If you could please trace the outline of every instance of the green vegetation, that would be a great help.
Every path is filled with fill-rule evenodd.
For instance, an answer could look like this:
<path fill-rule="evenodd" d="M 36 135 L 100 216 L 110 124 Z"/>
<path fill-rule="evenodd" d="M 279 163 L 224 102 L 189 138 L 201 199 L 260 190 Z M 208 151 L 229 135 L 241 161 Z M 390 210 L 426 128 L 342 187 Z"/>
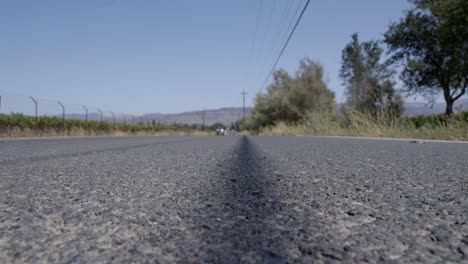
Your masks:
<path fill-rule="evenodd" d="M 468 112 L 459 113 L 448 117 L 444 114 L 427 116 L 406 117 L 395 119 L 391 122 L 382 122 L 359 112 L 352 112 L 345 116 L 332 114 L 314 113 L 309 113 L 303 122 L 295 124 L 290 124 L 282 122 L 264 129 L 259 132 L 264 135 L 305 135 L 328 136 L 353 136 L 376 137 L 412 138 L 429 139 L 462 140 L 468 140 Z"/>
<path fill-rule="evenodd" d="M 253 111 L 237 127 L 256 133 L 276 135 L 323 135 L 395 137 L 468 140 L 468 112 L 453 114 L 453 103 L 466 94 L 468 82 L 468 1 L 460 0 L 410 0 L 414 7 L 408 11 L 400 22 L 391 24 L 385 35 L 384 41 L 360 41 L 357 33 L 353 34 L 351 40 L 343 49 L 340 76 L 346 88 L 345 94 L 346 100 L 339 109 L 335 109 L 334 95 L 323 80 L 324 70 L 320 63 L 307 59 L 303 59 L 296 74 L 292 76 L 284 70 L 279 70 L 274 73 L 274 80 L 267 88 L 266 93 L 257 95 Z M 446 114 L 410 117 L 404 117 L 404 95 L 423 95 L 432 101 L 435 95 L 443 94 L 446 102 Z M 401 69 L 401 78 L 405 86 L 405 90 L 396 90 L 395 74 Z M 383 59 L 384 48 L 381 43 L 386 43 L 390 57 L 387 61 Z"/>
<path fill-rule="evenodd" d="M 226 125 L 220 122 L 217 122 L 207 127 L 207 129 L 215 131 L 216 129 L 221 128 L 226 129 L 227 127 Z"/>
<path fill-rule="evenodd" d="M 334 98 L 334 94 L 327 86 L 323 78 L 324 73 L 323 66 L 319 63 L 306 58 L 301 61 L 299 69 L 293 77 L 284 70 L 278 70 L 273 74 L 274 82 L 267 87 L 266 95 L 258 94 L 256 98 L 256 103 L 250 115 L 246 116 L 244 127 L 250 129 L 257 129 L 260 127 L 270 126 L 280 122 L 299 122 L 304 119 L 304 114 L 308 112 L 318 111 L 331 112 L 335 106 Z"/>
<path fill-rule="evenodd" d="M 207 134 L 211 132 L 203 132 L 195 127 L 187 125 L 165 125 L 155 124 L 149 125 L 141 123 L 139 124 L 130 124 L 106 122 L 94 121 L 87 121 L 75 119 L 66 119 L 64 123 L 62 118 L 54 117 L 42 116 L 38 118 L 37 123 L 34 117 L 28 116 L 21 114 L 9 114 L 11 115 L 0 114 L 0 136 L 13 136 L 11 137 L 22 136 L 51 135 L 72 135 L 76 136 L 95 135 L 114 135 L 147 134 Z"/>
<path fill-rule="evenodd" d="M 402 98 L 395 88 L 395 82 L 393 78 L 395 71 L 389 67 L 388 62 L 381 62 L 381 57 L 383 50 L 377 41 L 368 41 L 360 43 L 357 32 L 352 35 L 352 41 L 346 46 L 342 52 L 342 66 L 340 72 L 340 77 L 346 85 L 346 94 L 347 98 L 346 107 L 369 115 L 375 119 L 380 115 L 384 114 L 390 117 L 396 118 L 403 115 L 404 107 L 404 102 Z"/>

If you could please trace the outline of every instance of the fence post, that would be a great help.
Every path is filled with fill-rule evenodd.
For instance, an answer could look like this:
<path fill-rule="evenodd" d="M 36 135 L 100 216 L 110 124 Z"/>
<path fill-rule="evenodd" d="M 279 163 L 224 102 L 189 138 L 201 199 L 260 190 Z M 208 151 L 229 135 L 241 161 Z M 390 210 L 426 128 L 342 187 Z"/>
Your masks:
<path fill-rule="evenodd" d="M 59 100 L 58 103 L 61 106 L 62 110 L 62 114 L 63 128 L 66 133 L 66 129 L 65 116 L 65 107 Z"/>
<path fill-rule="evenodd" d="M 38 102 L 31 96 L 28 97 L 34 102 L 35 106 L 35 122 L 37 126 L 38 118 Z"/>
<path fill-rule="evenodd" d="M 97 109 L 98 111 L 99 113 L 100 111 L 100 122 L 103 122 L 103 111 L 101 109 Z"/>
<path fill-rule="evenodd" d="M 89 122 L 88 121 L 88 108 L 86 106 L 82 105 L 82 106 L 85 111 L 85 123 Z"/>

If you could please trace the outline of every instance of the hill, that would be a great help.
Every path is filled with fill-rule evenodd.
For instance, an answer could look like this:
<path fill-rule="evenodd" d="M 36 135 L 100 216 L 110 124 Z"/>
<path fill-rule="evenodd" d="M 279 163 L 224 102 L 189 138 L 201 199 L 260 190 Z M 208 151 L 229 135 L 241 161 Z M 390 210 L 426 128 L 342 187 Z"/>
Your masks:
<path fill-rule="evenodd" d="M 157 113 L 151 113 L 133 117 L 138 122 L 151 122 L 153 119 L 156 123 L 167 124 L 171 124 L 175 123 L 182 124 L 202 124 L 203 120 L 203 111 L 195 111 L 171 114 Z M 228 125 L 242 118 L 242 107 L 226 107 L 228 108 L 213 109 L 205 110 L 205 125 L 209 126 L 215 123 L 221 123 Z M 438 102 L 432 105 L 422 102 L 407 102 L 406 105 L 405 115 L 409 116 L 437 114 L 445 112 L 445 102 Z M 455 104 L 455 112 L 468 111 L 468 99 L 459 99 Z M 67 118 L 84 119 L 84 115 L 72 113 L 73 114 L 67 114 Z M 91 120 L 99 120 L 99 113 L 90 113 L 88 118 Z M 116 116 L 116 122 L 122 122 L 124 117 L 120 116 Z M 111 116 L 107 115 L 103 118 L 108 121 L 112 120 Z M 131 122 L 133 118 L 128 116 L 126 121 Z M 246 108 L 246 113 L 251 112 L 252 108 Z M 339 109 L 340 105 L 338 105 L 336 109 Z"/>
<path fill-rule="evenodd" d="M 438 102 L 431 105 L 429 103 L 419 102 L 407 102 L 405 105 L 406 110 L 405 111 L 406 116 L 426 115 L 437 114 L 445 112 L 445 102 Z M 460 99 L 455 102 L 454 107 L 454 112 L 464 111 L 468 111 L 468 99 Z"/>
<path fill-rule="evenodd" d="M 182 124 L 202 124 L 203 120 L 203 111 L 194 111 L 190 112 L 186 112 L 173 114 L 167 114 L 155 113 L 142 115 L 141 118 L 149 120 L 155 120 L 156 123 L 167 124 L 177 123 Z M 242 118 L 242 107 L 228 107 L 230 108 L 225 108 L 205 110 L 205 125 L 211 125 L 219 122 L 228 125 Z M 246 108 L 246 114 L 250 112 L 252 108 Z"/>

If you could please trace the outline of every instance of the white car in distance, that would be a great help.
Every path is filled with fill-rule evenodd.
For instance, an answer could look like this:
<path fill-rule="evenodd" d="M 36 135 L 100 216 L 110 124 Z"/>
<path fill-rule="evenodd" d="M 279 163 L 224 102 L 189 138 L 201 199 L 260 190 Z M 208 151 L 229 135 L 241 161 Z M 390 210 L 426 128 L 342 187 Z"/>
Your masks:
<path fill-rule="evenodd" d="M 221 136 L 225 134 L 225 132 L 224 128 L 217 128 L 216 131 L 216 135 L 221 135 Z"/>

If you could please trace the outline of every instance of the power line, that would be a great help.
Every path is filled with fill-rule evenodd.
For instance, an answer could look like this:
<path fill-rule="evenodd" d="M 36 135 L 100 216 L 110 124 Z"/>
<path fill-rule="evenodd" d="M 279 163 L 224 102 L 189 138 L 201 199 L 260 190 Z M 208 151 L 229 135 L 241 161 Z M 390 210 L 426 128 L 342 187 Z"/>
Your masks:
<path fill-rule="evenodd" d="M 283 38 L 286 39 L 288 33 L 292 28 L 294 24 L 294 18 L 298 17 L 298 15 L 301 9 L 301 2 L 299 2 L 296 8 L 293 13 L 292 19 L 287 26 L 287 27 L 283 35 Z"/>
<path fill-rule="evenodd" d="M 287 15 L 283 18 L 288 18 L 288 19 L 281 19 L 280 23 L 279 28 L 281 27 L 281 21 L 285 20 L 284 21 L 286 25 L 284 32 L 281 31 L 283 30 L 278 30 L 277 38 L 274 40 L 278 39 L 279 45 L 276 49 L 273 49 L 273 54 L 279 54 L 285 42 L 284 40 L 286 40 L 297 18 L 300 11 L 303 6 L 299 0 L 299 2 L 292 15 L 291 19 L 289 19 L 288 13 L 289 15 L 289 10 L 291 10 L 292 5 L 288 5 L 289 7 L 287 10 Z M 267 63 L 266 67 L 267 73 L 268 73 L 273 64 L 274 61 L 270 63 Z M 288 1 L 288 3 L 293 3 L 293 1 Z M 266 61 L 266 56 L 265 58 L 265 63 Z M 286 22 L 289 21 L 289 23 Z"/>
<path fill-rule="evenodd" d="M 270 9 L 269 15 L 267 16 L 265 21 L 266 23 L 266 29 L 264 30 L 264 34 L 262 34 L 262 36 L 260 44 L 260 51 L 263 51 L 266 43 L 267 43 L 268 39 L 268 36 L 270 32 L 272 25 L 271 20 L 272 22 L 275 14 L 275 9 L 276 5 L 274 4 L 277 2 L 273 2 L 274 5 L 271 6 Z"/>
<path fill-rule="evenodd" d="M 257 15 L 255 21 L 256 21 L 255 24 L 256 24 L 254 33 L 251 45 L 249 56 L 250 60 L 253 61 L 253 57 L 256 44 L 257 40 L 257 37 L 259 29 L 260 20 L 262 12 L 263 4 L 263 0 L 261 0 L 259 6 Z"/>
<path fill-rule="evenodd" d="M 250 54 L 251 64 L 260 66 L 259 69 L 264 69 L 259 72 L 260 78 L 263 78 L 268 72 L 273 62 L 268 60 L 269 57 L 274 59 L 281 49 L 291 29 L 294 24 L 303 5 L 300 0 L 296 8 L 295 1 L 291 0 L 285 1 L 286 5 L 280 5 L 281 1 L 276 0 L 271 2 L 274 5 L 266 5 L 267 10 L 263 10 L 263 0 L 260 0 L 256 22 L 255 32 L 251 47 Z M 255 82 L 259 87 L 263 80 L 256 79 Z M 251 76 L 251 71 L 247 70 L 246 79 Z M 265 25 L 265 30 L 260 31 L 259 27 L 263 25 Z M 279 18 L 277 26 L 274 19 L 276 17 Z M 272 26 L 278 30 L 271 31 Z M 270 37 L 269 33 L 273 33 Z M 278 42 L 278 46 L 274 45 Z M 292 15 L 290 11 L 293 11 Z"/>
<path fill-rule="evenodd" d="M 274 46 L 274 34 L 278 26 L 277 26 L 275 22 L 277 21 L 276 16 L 277 18 L 277 0 L 273 1 L 270 1 L 271 5 L 270 4 L 271 10 L 270 15 L 268 20 L 266 20 L 266 25 L 264 39 L 260 50 L 262 55 L 263 56 L 259 58 L 260 60 L 260 65 L 268 67 L 268 60 L 270 56 L 269 50 Z"/>
<path fill-rule="evenodd" d="M 265 11 L 265 15 L 261 25 L 264 25 L 262 32 L 263 32 L 260 37 L 260 41 L 258 47 L 258 55 L 254 62 L 255 62 L 255 67 L 259 66 L 259 69 L 263 69 L 268 66 L 268 58 L 271 56 L 269 52 L 269 45 L 271 48 L 270 34 L 271 28 L 275 26 L 274 23 L 276 2 L 268 1 L 268 3 L 272 3 L 274 5 L 266 5 Z M 262 71 L 260 71 L 260 75 L 263 75 Z M 274 34 L 274 29 L 273 32 Z"/>
<path fill-rule="evenodd" d="M 287 7 L 285 8 L 280 7 L 280 11 L 282 8 L 284 11 L 279 20 L 276 33 L 270 41 L 272 45 L 273 54 L 277 54 L 281 48 L 284 40 L 287 36 L 293 24 L 301 6 L 302 6 L 300 2 L 299 3 L 297 9 L 288 26 L 289 15 L 292 5 L 293 1 L 286 1 Z M 276 48 L 274 47 L 276 42 L 279 42 L 279 47 Z M 267 70 L 269 70 L 269 68 L 270 64 L 268 62 L 267 64 Z M 284 28 L 284 33 L 283 30 L 283 24 L 287 26 L 288 27 Z M 268 58 L 265 58 L 265 62 L 266 60 Z"/>
<path fill-rule="evenodd" d="M 255 61 L 255 48 L 258 44 L 259 29 L 260 27 L 261 18 L 263 6 L 263 0 L 260 0 L 256 16 L 255 17 L 255 29 L 253 33 L 253 37 L 250 46 L 250 50 L 247 58 L 248 64 L 251 68 Z M 251 71 L 249 67 L 245 67 L 244 81 L 250 80 L 249 79 L 251 75 Z"/>
<path fill-rule="evenodd" d="M 273 72 L 276 67 L 276 66 L 285 50 L 300 21 L 308 6 L 310 2 L 310 0 L 307 0 L 307 1 L 302 10 L 294 26 L 285 43 L 273 65 L 262 86 L 259 93 L 261 93 Z"/>

